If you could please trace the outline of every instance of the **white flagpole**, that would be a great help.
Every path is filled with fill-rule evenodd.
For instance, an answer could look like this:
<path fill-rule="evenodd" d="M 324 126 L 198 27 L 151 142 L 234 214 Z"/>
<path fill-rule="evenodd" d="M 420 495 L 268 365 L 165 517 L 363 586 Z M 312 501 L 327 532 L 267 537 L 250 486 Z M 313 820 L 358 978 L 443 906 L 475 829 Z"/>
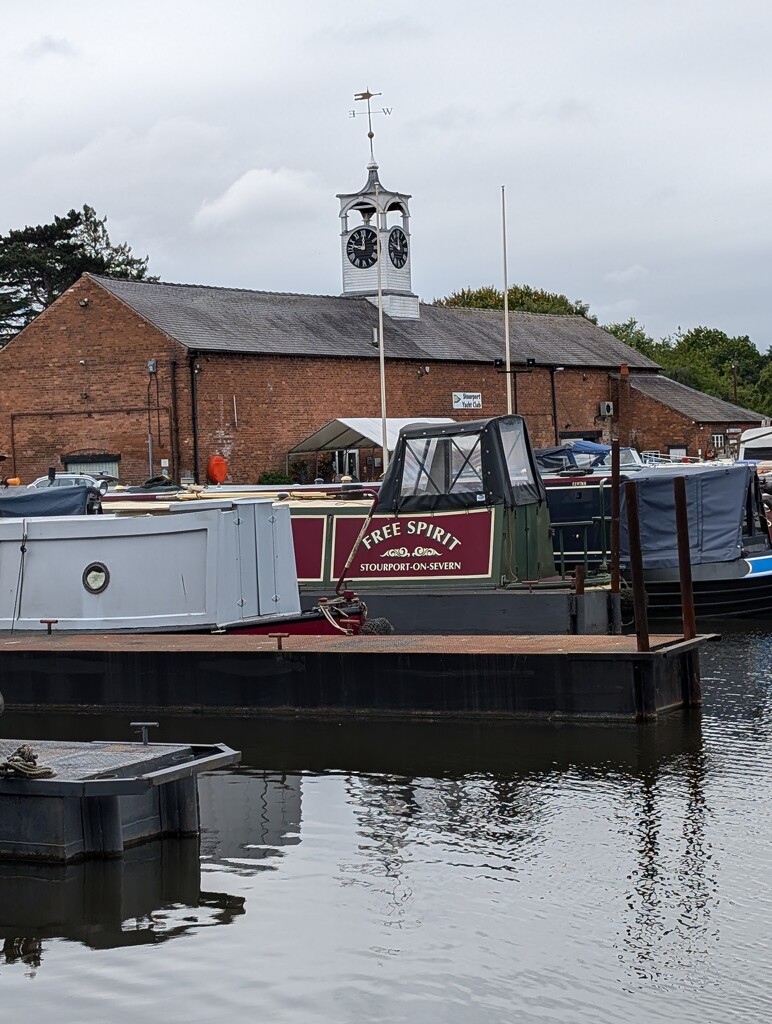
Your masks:
<path fill-rule="evenodd" d="M 377 259 L 377 295 L 380 383 L 381 416 L 382 424 L 382 470 L 384 474 L 388 467 L 389 461 L 387 422 L 386 404 L 385 353 L 383 327 L 383 306 L 381 261 L 382 257 L 381 234 L 381 213 L 380 190 L 376 181 L 376 227 L 377 247 L 376 251 Z"/>
<path fill-rule="evenodd" d="M 510 342 L 509 325 L 508 282 L 507 252 L 506 215 L 505 192 L 505 186 L 501 185 L 502 217 L 503 259 L 503 274 L 504 284 L 503 288 L 504 304 L 505 363 L 506 390 L 507 400 L 507 414 L 511 416 L 513 409 L 511 378 Z"/>

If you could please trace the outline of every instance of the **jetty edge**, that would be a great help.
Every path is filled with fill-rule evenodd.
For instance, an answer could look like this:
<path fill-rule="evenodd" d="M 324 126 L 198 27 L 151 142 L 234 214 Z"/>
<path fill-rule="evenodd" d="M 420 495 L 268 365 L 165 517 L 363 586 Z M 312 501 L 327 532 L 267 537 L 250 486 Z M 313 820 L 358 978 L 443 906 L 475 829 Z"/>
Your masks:
<path fill-rule="evenodd" d="M 17 712 L 128 712 L 144 714 L 187 714 L 414 717 L 464 719 L 549 718 L 646 721 L 672 710 L 700 705 L 699 648 L 716 634 L 693 636 L 651 634 L 647 651 L 639 650 L 636 636 L 519 636 L 368 636 L 348 637 L 166 634 L 156 635 L 35 633 L 0 638 L 0 660 L 6 703 Z"/>

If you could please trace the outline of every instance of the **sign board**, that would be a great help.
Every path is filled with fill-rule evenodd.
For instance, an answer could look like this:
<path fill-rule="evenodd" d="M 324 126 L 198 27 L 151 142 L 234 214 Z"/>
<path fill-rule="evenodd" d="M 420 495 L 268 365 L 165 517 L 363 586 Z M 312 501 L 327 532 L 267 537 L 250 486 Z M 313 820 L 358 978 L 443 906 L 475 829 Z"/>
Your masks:
<path fill-rule="evenodd" d="M 369 523 L 367 532 L 361 539 L 355 556 L 347 572 L 347 578 L 353 580 L 479 579 L 491 577 L 493 544 L 493 509 L 477 509 L 446 513 L 403 515 L 392 517 L 375 515 Z M 353 516 L 335 516 L 333 530 L 333 577 L 337 578 L 342 571 L 360 532 L 365 517 Z"/>
<path fill-rule="evenodd" d="M 474 409 L 472 410 L 482 409 L 482 394 L 473 392 L 452 392 L 452 407 L 454 410 L 467 409 Z"/>

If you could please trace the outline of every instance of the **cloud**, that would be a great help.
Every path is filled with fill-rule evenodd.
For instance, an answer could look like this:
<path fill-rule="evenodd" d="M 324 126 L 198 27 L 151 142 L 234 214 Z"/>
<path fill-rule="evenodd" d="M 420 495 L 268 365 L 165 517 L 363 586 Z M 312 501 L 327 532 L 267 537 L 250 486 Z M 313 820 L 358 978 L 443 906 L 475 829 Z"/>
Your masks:
<path fill-rule="evenodd" d="M 194 227 L 201 229 L 219 229 L 235 225 L 252 227 L 255 219 L 273 222 L 295 221 L 300 218 L 316 213 L 327 198 L 321 199 L 321 190 L 314 173 L 284 168 L 274 170 L 267 168 L 253 168 L 242 175 L 219 196 L 212 200 L 204 200 L 194 218 Z"/>
<path fill-rule="evenodd" d="M 34 42 L 29 44 L 22 52 L 23 57 L 32 61 L 44 59 L 50 56 L 73 58 L 79 56 L 80 51 L 67 38 L 44 35 Z"/>
<path fill-rule="evenodd" d="M 616 323 L 622 323 L 631 318 L 639 319 L 640 313 L 640 305 L 638 301 L 632 298 L 624 298 L 614 303 L 592 303 L 591 312 L 596 315 L 601 324 Z"/>
<path fill-rule="evenodd" d="M 611 284 L 627 284 L 648 278 L 649 274 L 649 270 L 639 264 L 635 264 L 625 268 L 609 271 L 604 276 L 604 281 Z"/>

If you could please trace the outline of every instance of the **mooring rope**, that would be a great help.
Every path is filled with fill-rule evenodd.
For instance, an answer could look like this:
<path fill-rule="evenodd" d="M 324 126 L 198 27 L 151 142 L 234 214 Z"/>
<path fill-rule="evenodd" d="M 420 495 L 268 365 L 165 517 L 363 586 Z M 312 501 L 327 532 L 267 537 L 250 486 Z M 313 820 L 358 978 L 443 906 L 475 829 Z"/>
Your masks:
<path fill-rule="evenodd" d="M 16 776 L 24 778 L 51 778 L 57 773 L 51 768 L 46 766 L 38 765 L 38 756 L 29 744 L 22 744 L 4 761 L 0 763 L 0 777 L 9 777 Z"/>
<path fill-rule="evenodd" d="M 10 633 L 14 632 L 16 623 L 21 615 L 21 603 L 24 578 L 24 572 L 25 558 L 27 549 L 28 529 L 27 520 L 24 518 L 22 528 L 22 540 L 20 548 L 20 557 L 16 591 L 13 608 Z"/>

